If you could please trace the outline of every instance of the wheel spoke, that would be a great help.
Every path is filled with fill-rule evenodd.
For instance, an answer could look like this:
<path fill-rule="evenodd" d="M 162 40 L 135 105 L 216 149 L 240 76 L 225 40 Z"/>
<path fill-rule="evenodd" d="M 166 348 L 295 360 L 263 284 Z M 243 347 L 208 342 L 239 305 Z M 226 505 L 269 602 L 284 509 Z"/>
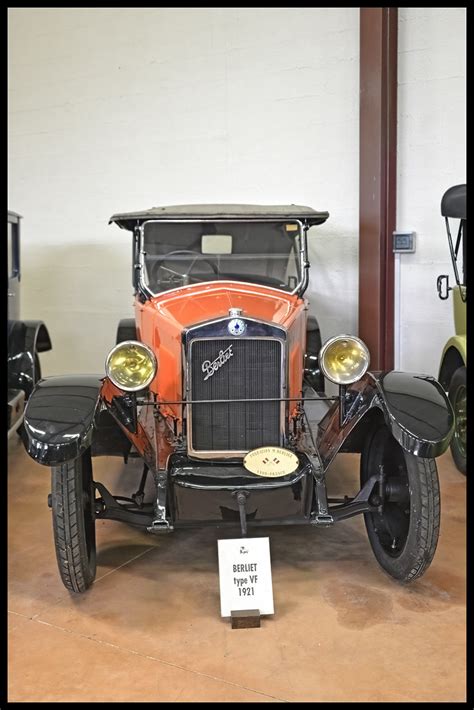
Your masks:
<path fill-rule="evenodd" d="M 387 555 L 391 557 L 398 557 L 404 548 L 408 535 L 410 519 L 410 492 L 407 467 L 403 451 L 398 443 L 392 437 L 387 437 L 383 446 L 378 449 L 377 456 L 372 462 L 373 468 L 379 468 L 382 464 L 384 473 L 381 494 L 384 501 L 382 511 L 378 513 L 371 514 L 373 528 L 381 546 Z"/>
<path fill-rule="evenodd" d="M 458 445 L 464 456 L 466 455 L 466 443 L 467 407 L 467 395 L 465 386 L 459 386 L 456 392 L 454 403 L 455 423 L 455 435 Z"/>

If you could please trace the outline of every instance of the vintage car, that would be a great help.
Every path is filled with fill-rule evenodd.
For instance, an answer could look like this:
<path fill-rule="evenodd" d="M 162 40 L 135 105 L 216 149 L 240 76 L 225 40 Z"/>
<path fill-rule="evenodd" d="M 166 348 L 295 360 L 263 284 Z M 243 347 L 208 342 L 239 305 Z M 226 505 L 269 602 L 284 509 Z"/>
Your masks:
<path fill-rule="evenodd" d="M 437 543 L 440 517 L 440 497 L 435 458 L 448 448 L 454 427 L 453 410 L 441 385 L 431 376 L 398 372 L 369 372 L 369 348 L 356 336 L 344 334 L 329 338 L 321 348 L 319 328 L 304 296 L 309 281 L 308 230 L 327 221 L 328 213 L 301 206 L 187 205 L 114 215 L 109 221 L 130 232 L 133 242 L 133 275 L 135 318 L 119 322 L 116 342 L 106 357 L 105 374 L 49 377 L 39 382 L 29 401 L 25 418 L 28 452 L 37 462 L 52 467 L 52 489 L 49 499 L 59 571 L 67 589 L 83 593 L 95 577 L 95 520 L 107 518 L 140 526 L 152 533 L 169 533 L 180 527 L 209 525 L 234 526 L 244 536 L 248 527 L 262 530 L 277 523 L 328 526 L 355 515 L 364 514 L 369 540 L 378 563 L 394 578 L 405 583 L 422 575 L 432 560 Z M 143 459 L 143 472 L 131 497 L 116 496 L 92 476 L 94 455 L 138 456 Z M 328 496 L 325 479 L 338 452 L 360 452 L 360 488 L 356 495 L 335 499 Z M 145 482 L 149 471 L 152 477 L 153 500 L 145 501 Z M 334 397 L 325 394 L 323 376 L 336 385 Z"/>
<path fill-rule="evenodd" d="M 14 211 L 8 211 L 7 257 L 8 281 L 8 315 L 7 328 L 8 362 L 7 368 L 8 376 L 8 398 L 7 419 L 8 439 L 16 432 L 21 434 L 26 400 L 31 394 L 36 383 L 41 377 L 39 353 L 52 349 L 49 333 L 43 321 L 20 320 L 20 281 L 21 277 L 20 262 L 20 225 L 22 217 Z"/>
<path fill-rule="evenodd" d="M 440 275 L 437 280 L 438 295 L 443 301 L 449 297 L 449 291 L 453 291 L 453 301 L 455 333 L 446 343 L 442 354 L 439 375 L 439 381 L 448 393 L 455 413 L 455 431 L 451 443 L 451 452 L 455 463 L 459 471 L 466 476 L 467 418 L 467 391 L 466 387 L 467 347 L 466 337 L 467 261 L 466 220 L 466 184 L 450 187 L 443 196 L 441 203 L 441 213 L 445 221 L 451 258 L 456 282 L 456 286 L 450 288 L 448 274 Z M 454 246 L 449 223 L 450 219 L 459 219 L 458 231 L 455 245 Z M 458 265 L 459 256 L 462 262 L 462 270 L 460 275 Z"/>

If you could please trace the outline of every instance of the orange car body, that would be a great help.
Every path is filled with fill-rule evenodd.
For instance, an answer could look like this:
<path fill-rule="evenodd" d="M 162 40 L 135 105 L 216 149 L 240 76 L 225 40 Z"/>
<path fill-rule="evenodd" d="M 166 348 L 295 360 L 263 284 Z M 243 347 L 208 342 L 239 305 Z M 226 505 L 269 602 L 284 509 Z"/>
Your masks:
<path fill-rule="evenodd" d="M 182 433 L 184 400 L 182 368 L 182 334 L 185 329 L 196 324 L 225 317 L 231 308 L 237 308 L 250 318 L 280 325 L 287 331 L 288 353 L 288 399 L 295 398 L 288 408 L 289 419 L 295 414 L 296 404 L 301 400 L 302 390 L 308 304 L 306 300 L 295 295 L 248 283 L 226 282 L 213 282 L 209 284 L 194 284 L 153 297 L 143 303 L 137 297 L 134 304 L 138 339 L 150 347 L 156 355 L 159 364 L 156 375 L 150 386 L 150 391 L 162 405 L 160 409 L 167 421 L 157 425 L 150 408 L 142 408 L 138 420 L 138 433 L 134 435 L 129 432 L 135 447 L 144 458 L 148 457 L 147 452 L 154 451 L 152 465 L 158 469 L 163 468 L 169 455 L 174 451 L 168 432 Z M 120 391 L 106 377 L 102 387 L 102 397 L 109 403 Z M 156 446 L 149 446 L 156 435 Z"/>

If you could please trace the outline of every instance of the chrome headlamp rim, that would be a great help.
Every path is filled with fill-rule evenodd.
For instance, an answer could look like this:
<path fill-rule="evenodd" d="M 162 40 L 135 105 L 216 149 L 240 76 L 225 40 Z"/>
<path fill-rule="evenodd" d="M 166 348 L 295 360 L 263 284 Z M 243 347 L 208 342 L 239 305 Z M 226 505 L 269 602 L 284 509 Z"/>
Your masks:
<path fill-rule="evenodd" d="M 148 387 L 156 376 L 158 366 L 156 357 L 151 347 L 142 342 L 135 340 L 125 340 L 118 343 L 111 349 L 107 356 L 105 363 L 105 371 L 106 375 L 115 386 L 120 389 L 127 392 L 135 392 L 140 391 Z M 146 350 L 153 363 L 153 374 L 147 379 L 145 383 L 138 386 L 130 387 L 120 384 L 114 380 L 109 371 L 109 366 L 111 358 L 118 349 L 128 345 L 139 346 Z"/>
<path fill-rule="evenodd" d="M 348 334 L 341 334 L 332 337 L 323 344 L 319 353 L 318 362 L 320 368 L 323 374 L 328 380 L 337 385 L 341 386 L 353 384 L 361 379 L 366 373 L 370 365 L 370 352 L 365 342 L 357 336 Z M 328 372 L 324 364 L 324 357 L 329 347 L 339 340 L 350 340 L 358 342 L 366 353 L 367 358 L 366 361 L 366 366 L 362 373 L 355 378 L 344 382 L 340 382 L 332 377 Z"/>

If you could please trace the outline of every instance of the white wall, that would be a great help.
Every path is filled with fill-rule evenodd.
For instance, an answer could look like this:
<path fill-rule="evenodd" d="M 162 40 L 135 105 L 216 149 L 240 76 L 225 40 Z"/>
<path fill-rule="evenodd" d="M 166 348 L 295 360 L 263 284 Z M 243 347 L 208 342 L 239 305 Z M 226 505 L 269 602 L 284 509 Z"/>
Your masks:
<path fill-rule="evenodd" d="M 105 355 L 113 344 L 118 318 L 132 315 L 130 234 L 106 224 L 111 213 L 167 204 L 203 202 L 299 203 L 331 211 L 330 222 L 311 231 L 312 282 L 309 293 L 312 311 L 318 314 L 324 338 L 357 330 L 358 248 L 358 96 L 359 8 L 183 9 L 9 9 L 9 208 L 24 214 L 23 243 L 22 317 L 45 319 L 53 340 L 54 352 L 42 356 L 43 374 L 102 371 Z"/>
<path fill-rule="evenodd" d="M 399 369 L 424 372 L 437 376 L 442 349 L 446 341 L 454 332 L 451 297 L 448 301 L 439 301 L 436 290 L 436 277 L 442 273 L 450 273 L 450 282 L 454 282 L 444 222 L 440 212 L 440 199 L 447 188 L 466 181 L 466 8 L 399 8 L 398 183 L 397 228 L 417 231 L 417 253 L 401 256 L 400 347 Z"/>
<path fill-rule="evenodd" d="M 312 282 L 308 293 L 325 339 L 339 332 L 357 332 L 358 248 L 359 8 L 35 9 L 9 9 L 9 208 L 23 214 L 22 317 L 44 319 L 50 330 L 55 350 L 42 356 L 43 373 L 102 371 L 105 355 L 114 341 L 117 319 L 132 314 L 130 235 L 106 223 L 112 213 L 163 204 L 214 202 L 300 203 L 331 211 L 330 220 L 311 234 Z M 436 275 L 452 271 L 439 203 L 445 188 L 465 180 L 465 9 L 399 8 L 398 228 L 417 231 L 417 253 L 401 257 L 400 368 L 436 374 L 442 346 L 453 330 L 451 301 L 441 302 L 436 296 Z"/>

